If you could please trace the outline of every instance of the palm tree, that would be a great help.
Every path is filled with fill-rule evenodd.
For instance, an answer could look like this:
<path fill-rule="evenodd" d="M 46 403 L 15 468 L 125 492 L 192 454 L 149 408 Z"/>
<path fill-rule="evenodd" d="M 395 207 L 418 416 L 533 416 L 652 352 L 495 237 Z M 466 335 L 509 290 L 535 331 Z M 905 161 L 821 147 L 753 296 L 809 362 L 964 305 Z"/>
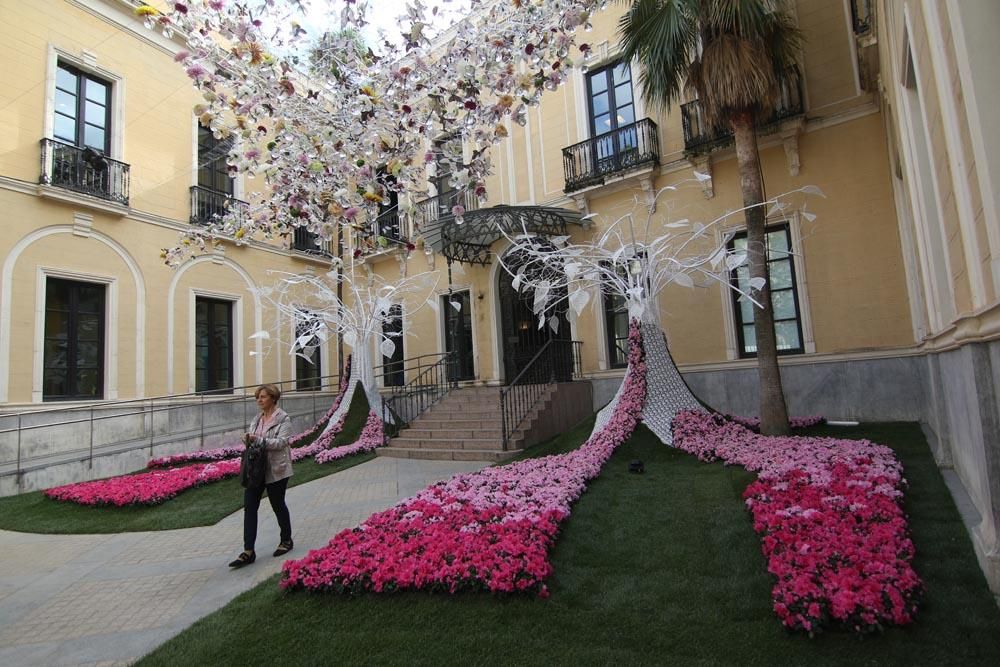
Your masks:
<path fill-rule="evenodd" d="M 642 66 L 641 83 L 646 103 L 664 110 L 681 99 L 682 91 L 697 96 L 707 125 L 729 124 L 733 130 L 744 205 L 746 209 L 748 265 L 751 278 L 767 278 L 765 222 L 762 178 L 754 128 L 756 120 L 769 117 L 780 97 L 780 83 L 801 52 L 802 35 L 781 0 L 633 0 L 618 24 L 624 60 L 636 58 Z M 761 433 L 774 435 L 788 433 L 788 418 L 777 360 L 776 342 L 769 283 L 756 293 L 761 306 L 755 308 L 755 327 L 760 385 Z"/>

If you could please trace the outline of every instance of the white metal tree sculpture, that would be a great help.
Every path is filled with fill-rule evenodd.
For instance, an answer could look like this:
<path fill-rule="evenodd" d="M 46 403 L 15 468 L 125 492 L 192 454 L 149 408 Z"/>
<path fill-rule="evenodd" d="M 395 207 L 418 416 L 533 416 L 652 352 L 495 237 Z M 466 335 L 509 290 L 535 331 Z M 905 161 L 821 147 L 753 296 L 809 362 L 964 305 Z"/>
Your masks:
<path fill-rule="evenodd" d="M 618 295 L 624 302 L 630 319 L 639 320 L 647 355 L 647 399 L 642 419 L 663 442 L 671 444 L 671 422 L 677 411 L 702 407 L 679 374 L 667 348 L 658 310 L 661 293 L 670 285 L 689 288 L 719 284 L 738 293 L 740 298 L 757 304 L 755 294 L 764 286 L 763 279 L 750 279 L 733 283 L 729 275 L 747 262 L 746 253 L 729 246 L 735 231 L 728 228 L 741 224 L 745 209 L 733 210 L 706 223 L 656 214 L 655 201 L 684 183 L 660 189 L 651 206 L 636 199 L 636 208 L 610 223 L 593 242 L 575 243 L 568 237 L 546 238 L 528 234 L 509 237 L 513 247 L 506 257 L 517 256 L 517 266 L 501 263 L 512 276 L 514 290 L 530 290 L 538 327 L 558 330 L 559 319 L 551 314 L 564 299 L 572 318 L 578 317 L 589 303 L 598 304 L 597 294 Z M 801 195 L 822 194 L 816 186 L 807 186 L 773 197 L 761 205 L 768 207 L 768 216 L 791 215 Z M 619 399 L 617 395 L 599 415 L 595 429 L 601 428 Z M 812 222 L 816 216 L 803 208 L 799 215 Z M 696 172 L 695 181 L 704 178 Z"/>
<path fill-rule="evenodd" d="M 276 342 L 293 353 L 311 359 L 316 347 L 341 334 L 345 343 L 352 348 L 353 358 L 347 397 L 329 423 L 336 424 L 341 414 L 347 410 L 357 384 L 361 383 L 373 411 L 382 415 L 382 402 L 376 380 L 375 361 L 378 356 L 391 356 L 400 342 L 394 339 L 402 334 L 386 332 L 394 316 L 393 307 L 398 306 L 410 317 L 426 305 L 437 309 L 437 302 L 432 297 L 437 281 L 436 274 L 422 273 L 389 281 L 375 273 L 364 270 L 352 262 L 346 271 L 333 270 L 323 275 L 295 274 L 284 272 L 271 272 L 277 278 L 273 286 L 256 289 L 257 294 L 275 310 L 277 323 L 283 320 L 296 323 L 295 328 L 276 326 Z M 295 330 L 294 339 L 284 340 L 280 333 Z M 345 299 L 338 298 L 338 284 L 344 287 Z M 272 338 L 270 332 L 260 331 L 253 336 Z"/>

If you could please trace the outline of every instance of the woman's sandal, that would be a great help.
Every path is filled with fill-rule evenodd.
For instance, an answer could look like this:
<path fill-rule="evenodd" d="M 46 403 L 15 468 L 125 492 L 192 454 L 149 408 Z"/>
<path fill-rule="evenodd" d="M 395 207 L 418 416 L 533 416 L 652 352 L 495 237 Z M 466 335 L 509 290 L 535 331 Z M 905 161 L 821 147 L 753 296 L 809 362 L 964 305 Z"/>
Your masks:
<path fill-rule="evenodd" d="M 293 549 L 294 544 L 291 540 L 287 542 L 281 542 L 276 549 L 273 554 L 274 557 L 278 557 L 283 555 L 287 553 Z"/>
<path fill-rule="evenodd" d="M 250 564 L 255 561 L 256 556 L 254 551 L 243 551 L 236 559 L 229 563 L 229 567 L 237 569 Z"/>

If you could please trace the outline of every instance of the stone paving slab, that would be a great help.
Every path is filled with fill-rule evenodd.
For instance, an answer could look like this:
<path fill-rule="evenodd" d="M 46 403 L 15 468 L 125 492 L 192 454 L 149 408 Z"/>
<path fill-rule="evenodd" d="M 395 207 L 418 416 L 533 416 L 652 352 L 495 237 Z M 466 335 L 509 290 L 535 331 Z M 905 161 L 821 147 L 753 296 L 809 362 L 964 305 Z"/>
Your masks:
<path fill-rule="evenodd" d="M 98 535 L 42 535 L 0 531 L 0 665 L 128 665 L 201 618 L 280 570 L 282 560 L 269 556 L 278 541 L 278 527 L 267 502 L 261 505 L 256 563 L 239 570 L 230 570 L 227 565 L 242 549 L 242 512 L 237 512 L 213 526 L 168 531 Z M 373 513 L 412 495 L 434 481 L 483 467 L 483 462 L 435 461 L 381 457 L 352 468 L 287 490 L 296 549 L 289 556 L 302 557 L 308 550 L 325 545 L 336 532 L 356 525 Z"/>

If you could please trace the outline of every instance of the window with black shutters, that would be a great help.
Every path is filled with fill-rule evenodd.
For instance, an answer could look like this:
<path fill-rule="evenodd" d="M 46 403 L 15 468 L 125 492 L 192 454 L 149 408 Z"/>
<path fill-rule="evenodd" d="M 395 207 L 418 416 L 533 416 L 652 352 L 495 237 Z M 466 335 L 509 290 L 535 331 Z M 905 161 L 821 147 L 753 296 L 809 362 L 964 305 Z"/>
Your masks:
<path fill-rule="evenodd" d="M 106 155 L 110 153 L 111 137 L 111 83 L 87 73 L 60 61 L 57 67 L 56 75 L 55 106 L 53 129 L 54 139 L 83 148 L 90 148 L 100 151 Z"/>
<path fill-rule="evenodd" d="M 792 354 L 804 352 L 800 310 L 795 277 L 794 259 L 789 226 L 785 224 L 769 226 L 766 234 L 767 250 L 767 262 L 778 354 Z M 755 304 L 733 290 L 734 317 L 740 357 L 756 357 L 757 349 L 754 321 Z M 742 290 L 749 293 L 749 267 L 746 263 L 732 272 L 729 279 Z M 746 232 L 741 232 L 730 241 L 729 248 L 736 251 L 746 251 L 747 245 Z"/>
<path fill-rule="evenodd" d="M 232 302 L 223 300 L 197 297 L 195 309 L 196 392 L 231 393 L 233 384 L 233 363 Z"/>
<path fill-rule="evenodd" d="M 43 363 L 43 400 L 103 399 L 104 377 L 105 285 L 53 278 L 47 278 L 46 284 L 45 321 Z"/>

